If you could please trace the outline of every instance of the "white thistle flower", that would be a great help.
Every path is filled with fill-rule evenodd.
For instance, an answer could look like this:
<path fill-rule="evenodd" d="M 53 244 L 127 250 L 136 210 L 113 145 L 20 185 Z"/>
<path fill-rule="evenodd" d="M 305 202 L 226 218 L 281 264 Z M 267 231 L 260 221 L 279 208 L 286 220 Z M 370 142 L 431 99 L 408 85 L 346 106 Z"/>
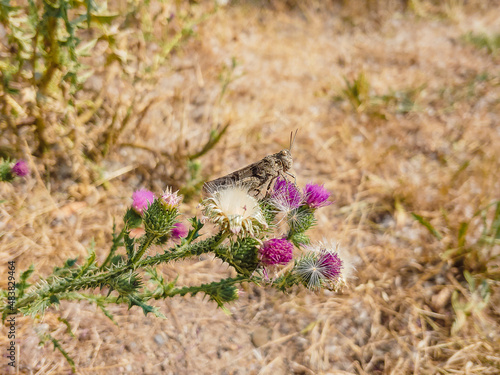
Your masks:
<path fill-rule="evenodd" d="M 258 234 L 261 229 L 266 229 L 267 225 L 265 218 L 260 208 L 258 201 L 248 193 L 248 188 L 240 184 L 234 184 L 223 186 L 209 186 L 208 189 L 210 196 L 202 201 L 204 216 L 220 227 L 221 231 L 226 231 L 242 236 Z"/>

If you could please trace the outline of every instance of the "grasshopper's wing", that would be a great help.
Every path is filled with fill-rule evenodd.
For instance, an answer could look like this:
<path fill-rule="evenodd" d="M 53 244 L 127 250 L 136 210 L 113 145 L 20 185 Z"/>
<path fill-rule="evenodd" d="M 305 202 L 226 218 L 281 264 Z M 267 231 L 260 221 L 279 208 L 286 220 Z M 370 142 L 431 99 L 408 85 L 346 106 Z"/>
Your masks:
<path fill-rule="evenodd" d="M 265 158 L 227 175 L 208 182 L 205 184 L 204 189 L 207 191 L 214 188 L 236 184 L 240 184 L 248 187 L 250 190 L 257 189 L 267 181 L 271 177 L 274 164 L 268 157 Z"/>

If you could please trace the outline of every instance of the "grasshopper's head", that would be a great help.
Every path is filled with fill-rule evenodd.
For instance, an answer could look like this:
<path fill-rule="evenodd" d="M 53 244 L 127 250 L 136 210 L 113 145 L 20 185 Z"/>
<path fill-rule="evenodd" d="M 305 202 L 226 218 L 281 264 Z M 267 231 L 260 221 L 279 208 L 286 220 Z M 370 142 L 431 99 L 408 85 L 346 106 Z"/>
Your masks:
<path fill-rule="evenodd" d="M 285 149 L 279 152 L 280 153 L 275 154 L 278 160 L 281 162 L 283 170 L 285 172 L 292 168 L 293 161 L 291 153 L 289 149 Z"/>
<path fill-rule="evenodd" d="M 291 169 L 292 167 L 293 161 L 291 153 L 291 149 L 293 145 L 297 131 L 296 129 L 295 135 L 291 132 L 290 139 L 290 145 L 288 149 L 284 149 L 275 155 L 276 157 L 281 163 L 283 171 L 285 172 Z"/>

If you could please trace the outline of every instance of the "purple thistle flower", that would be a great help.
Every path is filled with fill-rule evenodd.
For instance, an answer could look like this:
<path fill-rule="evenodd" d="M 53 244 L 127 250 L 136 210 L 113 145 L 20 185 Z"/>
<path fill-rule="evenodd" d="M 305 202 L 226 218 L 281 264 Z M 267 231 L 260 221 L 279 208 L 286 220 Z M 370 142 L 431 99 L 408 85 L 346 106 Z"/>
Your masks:
<path fill-rule="evenodd" d="M 145 210 L 153 203 L 156 198 L 155 194 L 150 191 L 146 189 L 141 189 L 134 192 L 132 196 L 133 201 L 132 206 L 137 213 L 142 216 Z"/>
<path fill-rule="evenodd" d="M 271 239 L 263 244 L 259 250 L 260 254 L 260 258 L 263 264 L 268 265 L 285 264 L 292 260 L 293 254 L 293 244 L 289 241 L 285 239 Z"/>
<path fill-rule="evenodd" d="M 301 193 L 300 192 L 296 185 L 290 182 L 283 178 L 279 177 L 276 180 L 273 191 L 271 195 L 271 199 L 290 210 L 299 207 L 302 201 Z"/>
<path fill-rule="evenodd" d="M 320 254 L 318 261 L 318 268 L 323 269 L 323 275 L 327 278 L 331 280 L 337 280 L 341 276 L 343 265 L 343 263 L 337 253 L 326 251 L 328 250 L 323 250 Z"/>
<path fill-rule="evenodd" d="M 11 172 L 15 175 L 19 176 L 20 177 L 24 177 L 29 174 L 30 171 L 27 162 L 21 159 L 19 159 L 11 169 Z"/>
<path fill-rule="evenodd" d="M 318 208 L 326 206 L 331 204 L 332 202 L 328 201 L 329 196 L 330 198 L 331 193 L 321 185 L 314 184 L 308 183 L 304 189 L 304 198 L 306 205 L 312 208 Z"/>
<path fill-rule="evenodd" d="M 171 231 L 171 235 L 172 239 L 177 240 L 181 238 L 183 238 L 187 236 L 188 232 L 187 228 L 180 222 L 176 223 L 175 222 L 174 226 Z"/>

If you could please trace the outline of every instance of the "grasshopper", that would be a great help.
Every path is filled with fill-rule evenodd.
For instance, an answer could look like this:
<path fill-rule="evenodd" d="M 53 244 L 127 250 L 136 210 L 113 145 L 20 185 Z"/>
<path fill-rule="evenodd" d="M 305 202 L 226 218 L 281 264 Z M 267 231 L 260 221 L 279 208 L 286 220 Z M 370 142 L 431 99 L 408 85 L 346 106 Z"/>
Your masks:
<path fill-rule="evenodd" d="M 235 185 L 241 185 L 247 187 L 250 194 L 256 197 L 263 194 L 267 195 L 273 183 L 279 175 L 284 178 L 284 174 L 291 176 L 295 181 L 295 176 L 288 171 L 291 169 L 293 162 L 291 153 L 291 149 L 294 142 L 297 132 L 290 134 L 290 145 L 288 149 L 284 149 L 276 154 L 269 155 L 258 161 L 243 168 L 224 176 L 208 182 L 204 186 L 204 191 L 209 192 L 219 187 Z"/>

